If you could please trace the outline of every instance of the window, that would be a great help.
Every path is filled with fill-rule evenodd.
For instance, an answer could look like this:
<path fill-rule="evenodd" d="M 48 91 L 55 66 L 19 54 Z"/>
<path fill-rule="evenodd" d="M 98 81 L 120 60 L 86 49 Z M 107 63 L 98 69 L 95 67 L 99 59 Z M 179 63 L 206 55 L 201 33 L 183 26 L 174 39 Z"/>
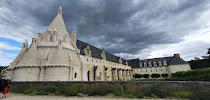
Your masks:
<path fill-rule="evenodd" d="M 151 62 L 148 62 L 149 67 L 153 66 L 152 65 Z"/>
<path fill-rule="evenodd" d="M 161 71 L 162 73 L 162 68 Z"/>
<path fill-rule="evenodd" d="M 153 66 L 157 66 L 157 63 L 155 62 L 153 62 Z"/>
<path fill-rule="evenodd" d="M 144 66 L 145 67 L 147 67 L 147 63 L 145 61 Z"/>
<path fill-rule="evenodd" d="M 75 73 L 75 78 L 77 78 L 77 73 Z"/>
<path fill-rule="evenodd" d="M 157 70 L 156 71 L 157 73 Z"/>
<path fill-rule="evenodd" d="M 164 59 L 163 64 L 165 67 L 167 64 L 167 63 Z"/>
<path fill-rule="evenodd" d="M 161 66 L 162 66 L 162 62 L 160 61 L 158 61 L 158 65 Z"/>
<path fill-rule="evenodd" d="M 166 70 L 167 72 L 167 69 Z"/>
<path fill-rule="evenodd" d="M 140 67 L 143 67 L 142 63 L 139 63 Z"/>
<path fill-rule="evenodd" d="M 146 71 L 147 73 L 147 70 Z"/>
<path fill-rule="evenodd" d="M 152 70 L 151 71 L 152 73 Z"/>
<path fill-rule="evenodd" d="M 92 61 L 93 63 L 93 58 Z"/>
<path fill-rule="evenodd" d="M 88 62 L 88 57 L 87 60 Z"/>

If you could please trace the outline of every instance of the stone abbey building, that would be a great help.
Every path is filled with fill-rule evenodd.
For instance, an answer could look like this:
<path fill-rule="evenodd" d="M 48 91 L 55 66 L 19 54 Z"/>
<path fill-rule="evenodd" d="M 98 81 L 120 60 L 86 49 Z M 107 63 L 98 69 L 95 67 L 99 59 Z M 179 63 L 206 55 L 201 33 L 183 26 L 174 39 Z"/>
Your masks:
<path fill-rule="evenodd" d="M 177 56 L 161 58 L 154 59 L 142 60 L 136 59 L 126 60 L 120 57 L 114 55 L 104 50 L 95 47 L 87 43 L 81 41 L 76 38 L 76 31 L 71 32 L 71 37 L 67 31 L 62 15 L 62 9 L 63 8 L 59 7 L 57 15 L 44 33 L 40 32 L 33 37 L 29 49 L 28 46 L 28 42 L 26 39 L 24 42 L 20 53 L 7 69 L 6 77 L 11 77 L 13 81 L 110 81 L 123 80 L 125 81 L 133 79 L 133 74 L 137 73 L 141 74 L 146 73 L 150 74 L 153 73 L 166 73 L 170 74 L 179 71 L 183 71 L 190 70 L 189 64 Z"/>

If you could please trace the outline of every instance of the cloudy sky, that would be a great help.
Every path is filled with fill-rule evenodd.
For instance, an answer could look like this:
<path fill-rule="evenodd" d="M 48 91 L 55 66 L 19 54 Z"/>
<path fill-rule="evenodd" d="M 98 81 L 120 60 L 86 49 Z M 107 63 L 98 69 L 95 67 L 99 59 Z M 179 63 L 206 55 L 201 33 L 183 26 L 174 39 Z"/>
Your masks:
<path fill-rule="evenodd" d="M 126 59 L 137 58 L 143 59 L 170 56 L 179 52 L 182 58 L 187 61 L 200 56 L 206 55 L 207 50 L 210 46 L 210 0 L 1 0 L 0 3 L 0 65 L 9 65 L 9 63 L 13 61 L 20 51 L 22 46 L 22 42 L 26 39 L 30 41 L 33 36 L 41 30 L 45 31 L 48 26 L 57 14 L 57 8 L 61 5 L 63 9 L 63 17 L 68 31 L 73 31 L 75 26 L 77 33 L 78 39 L 91 44 L 99 48 L 103 48 L 107 51 L 122 57 Z"/>

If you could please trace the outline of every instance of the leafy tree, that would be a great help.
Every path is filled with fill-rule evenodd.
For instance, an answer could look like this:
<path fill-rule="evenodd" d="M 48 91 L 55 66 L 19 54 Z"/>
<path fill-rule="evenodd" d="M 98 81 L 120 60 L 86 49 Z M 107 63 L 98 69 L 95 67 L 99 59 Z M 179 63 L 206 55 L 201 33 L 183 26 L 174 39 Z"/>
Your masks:
<path fill-rule="evenodd" d="M 159 74 L 155 73 L 157 74 L 152 74 L 151 77 L 154 78 L 159 78 L 160 76 L 160 74 Z"/>
<path fill-rule="evenodd" d="M 143 74 L 144 79 L 145 78 L 149 78 L 149 74 Z"/>

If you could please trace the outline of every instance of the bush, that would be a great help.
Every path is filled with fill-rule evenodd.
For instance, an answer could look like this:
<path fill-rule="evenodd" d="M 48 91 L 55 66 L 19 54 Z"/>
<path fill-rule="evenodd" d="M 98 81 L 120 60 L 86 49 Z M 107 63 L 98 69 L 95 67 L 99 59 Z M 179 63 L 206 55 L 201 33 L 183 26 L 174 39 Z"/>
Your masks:
<path fill-rule="evenodd" d="M 33 88 L 31 88 L 25 91 L 24 90 L 24 94 L 28 94 L 36 92 Z"/>
<path fill-rule="evenodd" d="M 210 93 L 210 87 L 202 87 L 204 88 L 199 88 L 195 89 L 190 97 L 191 100 L 210 100 L 210 95 L 209 97 Z"/>
<path fill-rule="evenodd" d="M 134 74 L 133 77 L 136 78 L 140 78 L 144 76 L 140 74 L 139 74 Z"/>
<path fill-rule="evenodd" d="M 157 74 L 152 74 L 151 77 L 154 78 L 159 78 L 160 76 L 160 74 L 159 74 L 155 73 Z"/>
<path fill-rule="evenodd" d="M 56 86 L 52 85 L 48 85 L 50 86 L 43 86 L 41 89 L 42 91 L 51 93 L 55 93 L 56 91 Z"/>
<path fill-rule="evenodd" d="M 177 98 L 189 98 L 191 96 L 191 92 L 187 91 L 177 91 L 172 94 Z"/>
<path fill-rule="evenodd" d="M 204 69 L 188 70 L 190 71 L 181 72 L 177 72 L 173 75 L 172 76 L 171 78 L 165 80 L 174 81 L 210 81 L 210 76 L 209 78 L 210 74 L 210 68 L 202 68 Z"/>
<path fill-rule="evenodd" d="M 170 75 L 166 74 L 162 74 L 160 75 L 164 78 L 166 78 Z"/>
<path fill-rule="evenodd" d="M 149 74 L 143 74 L 144 79 L 145 78 L 149 78 Z"/>

